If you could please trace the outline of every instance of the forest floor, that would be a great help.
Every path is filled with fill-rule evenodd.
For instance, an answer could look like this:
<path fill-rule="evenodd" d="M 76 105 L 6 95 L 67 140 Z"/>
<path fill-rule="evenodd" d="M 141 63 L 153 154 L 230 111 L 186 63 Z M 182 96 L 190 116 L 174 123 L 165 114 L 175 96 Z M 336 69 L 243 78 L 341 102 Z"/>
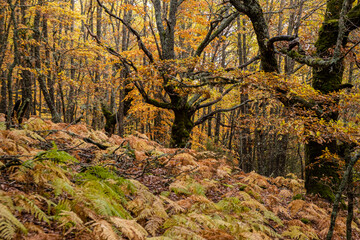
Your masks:
<path fill-rule="evenodd" d="M 186 149 L 174 149 L 166 148 L 140 134 L 123 138 L 116 135 L 109 137 L 102 131 L 95 131 L 82 124 L 71 125 L 63 123 L 56 124 L 39 118 L 31 118 L 22 125 L 22 129 L 0 130 L 0 239 L 19 239 L 36 240 L 59 239 L 132 239 L 136 240 L 197 239 L 221 240 L 244 239 L 324 239 L 330 223 L 331 204 L 315 196 L 306 196 L 303 181 L 291 174 L 285 177 L 268 178 L 254 172 L 246 173 L 233 166 L 230 160 L 223 154 L 206 151 L 202 152 Z M 345 239 L 346 229 L 346 211 L 341 210 L 337 220 L 333 239 Z M 353 239 L 360 239 L 360 212 L 356 207 L 353 225 Z M 0 119 L 0 128 L 5 125 L 3 115 Z"/>

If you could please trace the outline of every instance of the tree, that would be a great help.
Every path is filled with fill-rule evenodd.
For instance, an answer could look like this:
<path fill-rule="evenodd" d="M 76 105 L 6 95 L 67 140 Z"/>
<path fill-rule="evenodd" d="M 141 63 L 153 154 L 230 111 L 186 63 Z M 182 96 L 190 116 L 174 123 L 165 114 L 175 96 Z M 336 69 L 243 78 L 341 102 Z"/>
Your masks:
<path fill-rule="evenodd" d="M 192 57 L 196 59 L 193 65 L 189 64 L 187 69 L 180 71 L 176 61 L 182 57 L 176 56 L 175 45 L 176 47 L 176 26 L 178 15 L 187 10 L 181 8 L 184 1 L 172 0 L 168 3 L 157 0 L 153 0 L 153 7 L 155 15 L 157 29 L 160 40 L 160 44 L 158 44 L 156 35 L 154 33 L 154 40 L 156 41 L 159 58 L 159 61 L 155 59 L 153 55 L 145 45 L 139 32 L 132 27 L 128 22 L 112 13 L 100 0 L 98 0 L 98 4 L 112 17 L 122 22 L 136 38 L 140 48 L 147 58 L 148 62 L 154 66 L 162 81 L 161 86 L 165 93 L 162 99 L 156 99 L 146 90 L 143 82 L 138 79 L 134 80 L 134 84 L 139 91 L 145 102 L 155 106 L 173 111 L 174 115 L 174 119 L 171 130 L 171 146 L 176 147 L 186 147 L 190 139 L 190 133 L 195 126 L 203 123 L 208 119 L 216 114 L 216 113 L 230 111 L 243 106 L 246 102 L 224 109 L 217 109 L 206 114 L 195 121 L 193 117 L 197 110 L 208 107 L 222 100 L 234 87 L 230 87 L 222 92 L 220 97 L 212 101 L 205 102 L 209 97 L 199 93 L 193 93 L 191 96 L 185 95 L 183 89 L 204 86 L 207 84 L 201 74 L 195 70 L 195 65 L 206 47 L 227 28 L 238 15 L 238 12 L 229 12 L 229 7 L 227 6 L 219 12 L 219 16 L 210 23 L 209 29 L 204 39 L 193 52 Z M 119 57 L 127 70 L 131 69 L 138 73 L 137 67 L 112 49 L 108 48 L 109 52 Z M 182 59 L 181 63 L 191 62 L 191 59 Z M 193 83 L 187 84 L 185 80 L 191 79 Z M 204 75 L 210 79 L 214 78 L 206 74 Z M 195 83 L 200 81 L 200 85 Z M 96 40 L 101 43 L 99 39 Z"/>
<path fill-rule="evenodd" d="M 360 5 L 351 8 L 353 0 L 339 0 L 327 1 L 325 19 L 319 33 L 318 39 L 315 44 L 316 50 L 316 56 L 312 57 L 303 54 L 299 45 L 299 52 L 292 49 L 299 44 L 295 41 L 297 36 L 279 36 L 270 38 L 267 24 L 264 19 L 264 15 L 258 1 L 254 0 L 230 0 L 230 2 L 238 11 L 247 15 L 252 22 L 257 38 L 259 49 L 262 68 L 265 72 L 278 72 L 275 54 L 274 42 L 283 40 L 287 41 L 291 41 L 288 48 L 281 51 L 285 53 L 290 57 L 300 63 L 306 64 L 313 67 L 313 85 L 314 89 L 326 94 L 338 91 L 349 85 L 342 85 L 342 80 L 344 69 L 343 63 L 345 55 L 340 52 L 347 44 L 348 36 L 350 32 L 359 27 Z M 332 163 L 318 164 L 319 158 L 327 148 L 331 153 L 341 153 L 336 139 L 331 139 L 327 142 L 323 143 L 319 143 L 315 140 L 310 140 L 306 145 L 306 179 L 305 183 L 308 193 L 319 193 L 324 197 L 333 200 L 334 196 L 329 187 L 320 181 L 321 177 L 328 176 L 333 177 L 336 184 L 338 177 L 336 163 Z M 324 108 L 326 103 L 315 104 L 306 101 L 300 98 L 290 100 L 283 96 L 289 93 L 287 91 L 283 92 L 279 91 L 281 97 L 279 98 L 287 106 L 295 104 L 302 104 L 304 108 L 312 109 L 316 107 Z M 331 112 L 317 111 L 317 117 L 329 121 L 336 121 L 340 115 L 336 110 Z"/>

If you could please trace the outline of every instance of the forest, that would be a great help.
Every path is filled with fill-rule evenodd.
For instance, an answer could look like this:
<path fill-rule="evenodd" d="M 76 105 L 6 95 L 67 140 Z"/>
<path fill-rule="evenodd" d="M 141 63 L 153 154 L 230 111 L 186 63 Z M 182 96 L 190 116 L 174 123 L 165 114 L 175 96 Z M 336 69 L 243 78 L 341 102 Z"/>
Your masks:
<path fill-rule="evenodd" d="M 360 91 L 359 86 L 360 62 L 356 58 L 360 47 L 360 2 L 352 0 L 0 0 L 0 239 L 85 239 L 107 240 L 118 239 L 151 240 L 192 239 L 196 240 L 275 239 L 360 239 Z"/>

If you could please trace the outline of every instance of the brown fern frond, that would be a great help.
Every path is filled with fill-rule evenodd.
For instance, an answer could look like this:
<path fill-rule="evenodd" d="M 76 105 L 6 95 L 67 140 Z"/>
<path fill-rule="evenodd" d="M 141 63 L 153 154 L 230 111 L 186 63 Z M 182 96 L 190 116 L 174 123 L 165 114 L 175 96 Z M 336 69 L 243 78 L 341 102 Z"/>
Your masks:
<path fill-rule="evenodd" d="M 0 238 L 7 239 L 11 239 L 14 237 L 16 229 L 20 229 L 23 233 L 27 233 L 27 229 L 25 227 L 11 212 L 6 206 L 0 203 Z"/>
<path fill-rule="evenodd" d="M 134 220 L 130 220 L 122 219 L 118 217 L 110 217 L 111 220 L 117 228 L 119 228 L 122 233 L 127 237 L 130 239 L 135 240 L 145 240 L 148 233 L 143 227 Z"/>
<path fill-rule="evenodd" d="M 92 226 L 94 227 L 93 232 L 97 240 L 122 240 L 123 238 L 121 236 L 117 235 L 113 228 L 111 224 L 105 220 L 98 220 L 100 221 L 96 221 Z"/>
<path fill-rule="evenodd" d="M 74 227 L 80 229 L 84 227 L 84 224 L 82 220 L 76 213 L 72 211 L 68 211 L 62 210 L 60 214 L 58 215 L 60 216 L 59 221 L 61 223 L 59 227 L 61 227 L 65 226 L 69 225 L 76 226 Z"/>
<path fill-rule="evenodd" d="M 161 227 L 164 222 L 164 219 L 156 216 L 152 216 L 147 222 L 145 226 L 145 229 L 153 236 L 157 235 L 156 234 L 156 231 Z"/>
<path fill-rule="evenodd" d="M 166 209 L 167 211 L 171 211 L 173 213 L 180 213 L 185 212 L 185 209 L 176 202 L 171 200 L 168 198 L 164 196 L 160 195 L 159 197 L 164 201 L 168 203 L 168 205 Z"/>

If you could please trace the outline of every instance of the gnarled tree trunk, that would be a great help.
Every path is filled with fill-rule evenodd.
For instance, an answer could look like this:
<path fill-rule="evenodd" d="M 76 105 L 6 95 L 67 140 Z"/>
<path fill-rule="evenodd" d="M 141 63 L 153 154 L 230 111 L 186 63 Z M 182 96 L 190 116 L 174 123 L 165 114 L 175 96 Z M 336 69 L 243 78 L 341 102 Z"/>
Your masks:
<path fill-rule="evenodd" d="M 177 147 L 182 148 L 187 146 L 187 144 L 190 140 L 190 135 L 193 128 L 194 127 L 194 123 L 192 119 L 194 112 L 187 109 L 179 109 L 174 111 L 175 116 L 174 121 L 172 126 L 171 141 L 171 147 Z"/>

